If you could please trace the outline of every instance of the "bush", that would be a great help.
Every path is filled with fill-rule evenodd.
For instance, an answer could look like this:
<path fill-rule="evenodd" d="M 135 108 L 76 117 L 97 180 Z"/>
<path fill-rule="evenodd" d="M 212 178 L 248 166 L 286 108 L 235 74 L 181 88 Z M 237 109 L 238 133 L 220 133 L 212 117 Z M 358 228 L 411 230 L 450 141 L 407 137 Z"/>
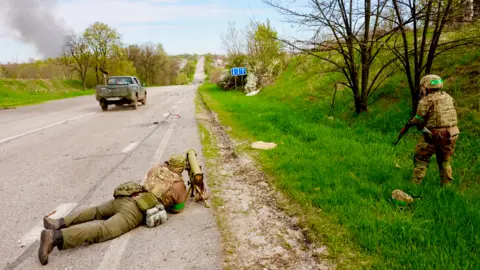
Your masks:
<path fill-rule="evenodd" d="M 231 75 L 229 70 L 223 70 L 223 71 L 219 77 L 217 84 L 222 90 L 230 90 L 234 89 L 235 85 L 235 78 L 232 76 Z"/>
<path fill-rule="evenodd" d="M 222 76 L 223 69 L 221 68 L 216 68 L 209 72 L 210 77 L 210 81 L 213 83 L 217 84 L 220 80 L 221 74 Z"/>
<path fill-rule="evenodd" d="M 237 87 L 238 88 L 243 89 L 245 85 L 246 81 L 246 80 L 241 81 L 243 80 L 240 78 L 236 78 L 235 80 L 235 77 L 231 76 L 230 70 L 223 70 L 223 72 L 220 76 L 219 80 L 217 84 L 222 90 L 234 90 L 236 85 Z"/>
<path fill-rule="evenodd" d="M 245 87 L 245 92 L 248 93 L 255 91 L 258 89 L 258 79 L 254 72 L 249 72 L 247 76 L 247 81 Z"/>

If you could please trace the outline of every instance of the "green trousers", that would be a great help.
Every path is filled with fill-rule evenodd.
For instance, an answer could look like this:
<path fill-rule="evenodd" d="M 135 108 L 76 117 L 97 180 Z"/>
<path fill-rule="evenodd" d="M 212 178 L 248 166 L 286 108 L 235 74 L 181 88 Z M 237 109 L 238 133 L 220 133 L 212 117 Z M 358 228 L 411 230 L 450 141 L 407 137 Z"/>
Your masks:
<path fill-rule="evenodd" d="M 131 197 L 120 197 L 95 207 L 92 207 L 82 211 L 68 215 L 64 217 L 66 228 L 62 229 L 63 239 L 63 245 L 62 249 L 74 248 L 80 246 L 86 242 L 91 243 L 99 243 L 119 236 L 139 226 L 143 220 L 143 214 Z M 85 223 L 93 220 L 103 220 L 99 222 Z"/>

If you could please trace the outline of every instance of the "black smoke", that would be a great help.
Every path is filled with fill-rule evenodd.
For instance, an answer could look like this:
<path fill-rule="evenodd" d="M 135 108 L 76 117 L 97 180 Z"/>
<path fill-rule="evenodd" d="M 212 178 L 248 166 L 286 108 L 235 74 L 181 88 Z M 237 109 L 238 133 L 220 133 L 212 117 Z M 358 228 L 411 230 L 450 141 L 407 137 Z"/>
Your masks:
<path fill-rule="evenodd" d="M 66 30 L 64 22 L 55 18 L 54 13 L 57 2 L 56 0 L 0 0 L 0 9 L 2 9 L 0 20 L 8 27 L 18 32 L 18 38 L 22 41 L 26 43 L 32 44 L 36 47 L 38 52 L 45 57 L 55 57 L 60 55 L 65 38 Z"/>

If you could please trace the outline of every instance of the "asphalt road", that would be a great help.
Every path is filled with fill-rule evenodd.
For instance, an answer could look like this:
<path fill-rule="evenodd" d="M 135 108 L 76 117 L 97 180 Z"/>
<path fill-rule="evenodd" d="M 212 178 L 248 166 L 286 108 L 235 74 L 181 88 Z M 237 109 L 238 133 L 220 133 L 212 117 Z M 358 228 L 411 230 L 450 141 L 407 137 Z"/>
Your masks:
<path fill-rule="evenodd" d="M 102 112 L 93 95 L 49 102 L 38 105 L 0 111 L 0 206 L 2 221 L 0 228 L 0 266 L 7 269 L 222 269 L 222 263 L 219 232 L 211 209 L 206 208 L 190 199 L 183 213 L 169 216 L 167 223 L 154 228 L 140 227 L 113 240 L 97 244 L 86 244 L 79 248 L 60 251 L 56 249 L 49 255 L 49 265 L 43 266 L 38 262 L 37 253 L 43 216 L 56 209 L 55 217 L 99 204 L 113 198 L 113 190 L 117 185 L 131 180 L 141 181 L 150 167 L 167 159 L 171 153 L 183 153 L 192 147 L 197 150 L 201 164 L 204 164 L 195 116 L 195 94 L 198 84 L 191 85 L 148 88 L 148 98 L 146 106 L 140 105 L 136 111 L 128 107 L 110 106 L 108 112 Z M 204 78 L 202 58 L 197 67 L 196 82 Z"/>

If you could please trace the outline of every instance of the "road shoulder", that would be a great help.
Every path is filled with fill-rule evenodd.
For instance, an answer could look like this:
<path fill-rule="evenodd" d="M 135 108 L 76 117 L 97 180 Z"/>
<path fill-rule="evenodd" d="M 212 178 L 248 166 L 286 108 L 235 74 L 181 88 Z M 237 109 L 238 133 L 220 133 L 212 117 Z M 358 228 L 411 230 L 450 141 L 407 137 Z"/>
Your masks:
<path fill-rule="evenodd" d="M 287 214 L 287 209 L 293 205 L 271 186 L 265 174 L 259 170 L 253 160 L 247 153 L 236 150 L 238 144 L 231 139 L 215 115 L 204 102 L 200 94 L 197 94 L 197 117 L 207 168 L 207 173 L 212 196 L 212 204 L 215 210 L 217 222 L 221 231 L 223 242 L 223 250 L 226 269 L 328 269 L 332 267 L 332 263 L 327 260 L 328 254 L 326 247 L 308 241 L 304 230 L 299 226 L 300 220 L 298 216 Z"/>

